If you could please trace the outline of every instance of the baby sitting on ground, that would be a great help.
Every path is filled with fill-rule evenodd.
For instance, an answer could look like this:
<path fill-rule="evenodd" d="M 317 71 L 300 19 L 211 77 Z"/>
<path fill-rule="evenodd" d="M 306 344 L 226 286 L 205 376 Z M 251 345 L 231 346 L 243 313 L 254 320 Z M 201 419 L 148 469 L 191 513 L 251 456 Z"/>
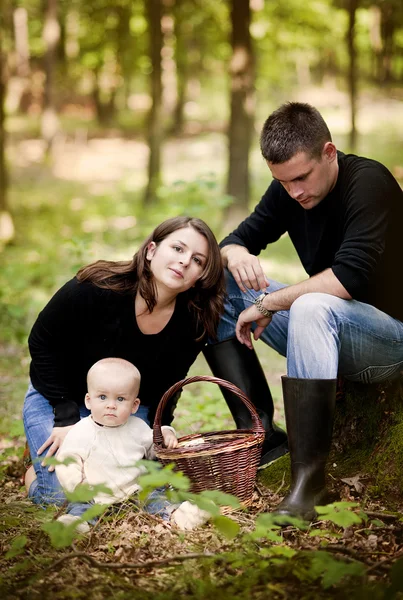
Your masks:
<path fill-rule="evenodd" d="M 144 420 L 134 416 L 139 407 L 140 372 L 131 362 L 118 358 L 107 358 L 99 361 L 92 366 L 87 375 L 87 385 L 88 391 L 85 397 L 86 407 L 91 411 L 91 415 L 80 420 L 67 434 L 57 454 L 59 462 L 71 457 L 74 461 L 66 465 L 56 465 L 56 473 L 62 487 L 68 492 L 73 492 L 79 484 L 85 483 L 93 486 L 103 483 L 111 492 L 98 492 L 94 498 L 93 503 L 105 505 L 121 502 L 140 491 L 140 487 L 137 481 L 138 477 L 145 470 L 135 464 L 141 459 L 155 459 L 152 430 Z M 160 491 L 151 493 L 145 508 L 147 512 L 158 515 L 165 520 L 169 520 L 182 529 L 192 529 L 206 522 L 210 515 L 188 501 L 173 506 Z M 67 525 L 77 521 L 76 530 L 81 533 L 88 532 L 93 521 L 82 521 L 82 516 L 92 503 L 70 503 L 65 513 L 57 519 Z M 174 449 L 178 444 L 173 427 L 163 426 L 162 431 L 165 447 Z"/>

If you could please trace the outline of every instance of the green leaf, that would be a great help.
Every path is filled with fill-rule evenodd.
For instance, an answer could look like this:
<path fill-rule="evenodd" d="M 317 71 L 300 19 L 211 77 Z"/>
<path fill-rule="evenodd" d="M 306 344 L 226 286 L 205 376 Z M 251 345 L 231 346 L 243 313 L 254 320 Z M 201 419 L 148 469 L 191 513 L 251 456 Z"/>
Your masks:
<path fill-rule="evenodd" d="M 275 543 L 281 543 L 283 540 L 282 536 L 278 534 L 281 530 L 280 526 L 275 522 L 273 513 L 265 513 L 259 515 L 256 520 L 255 525 L 255 530 L 249 534 L 249 537 L 254 540 L 264 538 L 269 540 Z"/>
<path fill-rule="evenodd" d="M 371 524 L 375 526 L 376 527 L 384 527 L 385 525 L 385 523 L 378 519 L 373 519 L 372 521 L 371 519 Z"/>
<path fill-rule="evenodd" d="M 139 476 L 138 482 L 143 491 L 139 495 L 140 499 L 145 499 L 151 490 L 169 485 L 177 489 L 187 491 L 190 486 L 190 480 L 182 472 L 173 472 L 174 464 L 170 464 L 161 468 L 156 469 L 153 467 L 150 468 L 148 464 L 151 461 L 139 461 L 139 464 L 146 467 L 149 473 Z"/>
<path fill-rule="evenodd" d="M 5 555 L 5 559 L 10 559 L 20 555 L 21 554 L 22 554 L 27 543 L 27 537 L 23 535 L 15 538 L 13 540 L 10 548 Z"/>
<path fill-rule="evenodd" d="M 104 513 L 104 512 L 107 508 L 107 505 L 97 504 L 92 504 L 82 515 L 82 520 L 85 521 L 89 521 L 95 518 Z"/>
<path fill-rule="evenodd" d="M 206 498 L 219 505 L 224 506 L 229 506 L 235 509 L 240 508 L 240 504 L 239 499 L 235 496 L 222 492 L 218 490 L 205 490 L 199 494 L 205 498 Z"/>
<path fill-rule="evenodd" d="M 311 561 L 311 570 L 313 577 L 320 577 L 323 588 L 326 589 L 340 582 L 344 577 L 355 576 L 361 577 L 365 572 L 365 565 L 358 562 L 353 562 L 347 563 L 335 558 L 331 555 L 323 551 L 314 551 Z"/>
<path fill-rule="evenodd" d="M 71 545 L 75 538 L 79 535 L 76 529 L 78 523 L 82 521 L 81 519 L 66 526 L 66 525 L 60 522 L 56 521 L 49 522 L 42 525 L 42 529 L 49 535 L 52 545 L 56 548 L 63 548 Z"/>
<path fill-rule="evenodd" d="M 363 519 L 355 513 L 350 510 L 350 509 L 359 505 L 357 503 L 345 502 L 338 502 L 324 506 L 316 506 L 315 509 L 321 519 L 328 520 L 341 527 L 346 528 L 352 525 L 361 523 Z"/>
<path fill-rule="evenodd" d="M 391 600 L 395 597 L 398 592 L 403 592 L 403 557 L 394 563 L 392 567 L 390 572 L 390 576 L 391 584 L 386 591 L 385 596 L 385 600 Z"/>
<path fill-rule="evenodd" d="M 92 486 L 86 483 L 82 483 L 77 486 L 73 492 L 65 492 L 67 499 L 71 502 L 83 503 L 90 502 L 99 493 L 112 494 L 111 490 L 103 484 L 99 484 Z"/>
<path fill-rule="evenodd" d="M 341 538 L 343 537 L 341 533 L 338 533 L 327 530 L 323 530 L 313 529 L 309 531 L 308 536 L 313 537 L 326 537 Z"/>
<path fill-rule="evenodd" d="M 221 515 L 212 519 L 212 522 L 217 529 L 228 539 L 234 539 L 239 532 L 240 527 L 236 522 L 229 518 Z"/>
<path fill-rule="evenodd" d="M 283 526 L 288 526 L 290 525 L 299 529 L 303 531 L 308 529 L 308 523 L 301 519 L 301 518 L 283 515 L 278 515 L 280 514 L 273 513 L 273 519 L 276 524 Z"/>

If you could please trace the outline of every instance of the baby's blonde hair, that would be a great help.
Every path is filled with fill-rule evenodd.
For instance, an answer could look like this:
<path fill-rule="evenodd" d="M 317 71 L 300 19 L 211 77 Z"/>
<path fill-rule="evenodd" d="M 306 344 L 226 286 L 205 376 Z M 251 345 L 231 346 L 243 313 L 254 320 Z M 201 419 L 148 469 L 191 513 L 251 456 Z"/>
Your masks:
<path fill-rule="evenodd" d="M 87 386 L 89 386 L 90 380 L 93 376 L 96 376 L 97 372 L 101 369 L 105 367 L 111 367 L 115 366 L 124 370 L 133 377 L 133 382 L 137 387 L 137 393 L 140 386 L 141 376 L 139 370 L 130 362 L 124 359 L 119 358 L 115 357 L 109 357 L 100 360 L 93 364 L 89 370 L 87 374 Z"/>

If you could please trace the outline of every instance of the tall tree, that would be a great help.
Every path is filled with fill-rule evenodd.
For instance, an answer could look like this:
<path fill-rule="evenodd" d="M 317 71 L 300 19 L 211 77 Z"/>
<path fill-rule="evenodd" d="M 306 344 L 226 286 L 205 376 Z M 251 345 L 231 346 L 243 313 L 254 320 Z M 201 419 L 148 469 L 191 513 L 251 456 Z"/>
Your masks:
<path fill-rule="evenodd" d="M 347 37 L 349 60 L 348 79 L 348 83 L 350 102 L 350 149 L 354 150 L 356 145 L 357 137 L 356 119 L 357 103 L 357 70 L 356 66 L 357 62 L 357 53 L 355 41 L 355 34 L 356 14 L 359 3 L 359 0 L 348 0 L 347 4 L 348 18 L 348 30 Z"/>
<path fill-rule="evenodd" d="M 156 191 L 160 182 L 161 162 L 161 146 L 163 134 L 162 113 L 162 74 L 161 53 L 163 45 L 163 35 L 161 25 L 163 10 L 162 0 L 147 0 L 145 4 L 149 35 L 149 53 L 152 70 L 150 78 L 152 104 L 149 112 L 147 125 L 148 131 L 149 161 L 148 159 L 148 180 L 144 196 L 144 203 L 147 204 L 156 200 Z"/>
<path fill-rule="evenodd" d="M 47 150 L 50 150 L 57 134 L 59 130 L 59 121 L 55 107 L 54 96 L 54 77 L 56 65 L 56 55 L 58 43 L 60 39 L 60 26 L 58 20 L 58 0 L 46 0 L 45 16 L 45 20 L 43 32 L 43 37 L 45 44 L 45 73 L 46 77 L 45 82 L 44 103 L 41 126 L 42 132 L 42 136 L 45 141 L 47 146 Z"/>
<path fill-rule="evenodd" d="M 249 191 L 249 152 L 253 132 L 254 116 L 254 60 L 250 30 L 251 13 L 249 0 L 231 0 L 231 15 L 232 33 L 231 37 L 232 49 L 232 55 L 230 63 L 231 91 L 231 110 L 228 135 L 229 141 L 229 165 L 227 183 L 227 192 L 236 199 L 234 203 L 230 208 L 228 216 L 230 220 L 236 222 L 248 211 Z"/>
<path fill-rule="evenodd" d="M 0 20 L 0 247 L 13 239 L 14 235 L 14 225 L 8 205 L 8 176 L 6 164 L 6 158 L 5 154 L 6 146 L 5 113 L 4 109 L 6 90 L 6 56 L 3 50 L 3 30 L 2 23 Z"/>

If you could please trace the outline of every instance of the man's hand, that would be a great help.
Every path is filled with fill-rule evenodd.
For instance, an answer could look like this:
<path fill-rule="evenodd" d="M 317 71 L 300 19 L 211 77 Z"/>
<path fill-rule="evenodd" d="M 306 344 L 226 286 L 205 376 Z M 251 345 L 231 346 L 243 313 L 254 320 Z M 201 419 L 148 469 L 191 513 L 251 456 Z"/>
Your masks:
<path fill-rule="evenodd" d="M 254 339 L 257 340 L 263 331 L 271 321 L 272 317 L 264 317 L 254 304 L 240 313 L 236 327 L 236 336 L 241 343 L 246 345 L 249 349 L 253 348 L 251 337 L 251 327 L 253 322 L 256 322 L 257 326 L 254 332 Z"/>
<path fill-rule="evenodd" d="M 167 429 L 162 432 L 162 434 L 163 438 L 165 447 L 171 449 L 176 448 L 178 445 L 178 441 L 175 434 L 171 431 L 172 430 Z"/>
<path fill-rule="evenodd" d="M 42 467 L 46 466 L 46 457 L 50 457 L 56 454 L 64 439 L 69 430 L 74 426 L 72 424 L 71 426 L 61 427 L 54 427 L 50 436 L 38 450 L 38 455 L 42 454 L 46 448 L 50 447 L 45 458 L 41 464 Z M 54 465 L 50 465 L 48 469 L 49 472 L 53 472 L 55 469 Z"/>
<path fill-rule="evenodd" d="M 225 264 L 237 283 L 241 291 L 245 292 L 247 288 L 257 291 L 265 291 L 268 285 L 268 283 L 259 260 L 256 256 L 252 255 L 245 247 L 234 244 L 223 247 L 221 252 Z"/>

